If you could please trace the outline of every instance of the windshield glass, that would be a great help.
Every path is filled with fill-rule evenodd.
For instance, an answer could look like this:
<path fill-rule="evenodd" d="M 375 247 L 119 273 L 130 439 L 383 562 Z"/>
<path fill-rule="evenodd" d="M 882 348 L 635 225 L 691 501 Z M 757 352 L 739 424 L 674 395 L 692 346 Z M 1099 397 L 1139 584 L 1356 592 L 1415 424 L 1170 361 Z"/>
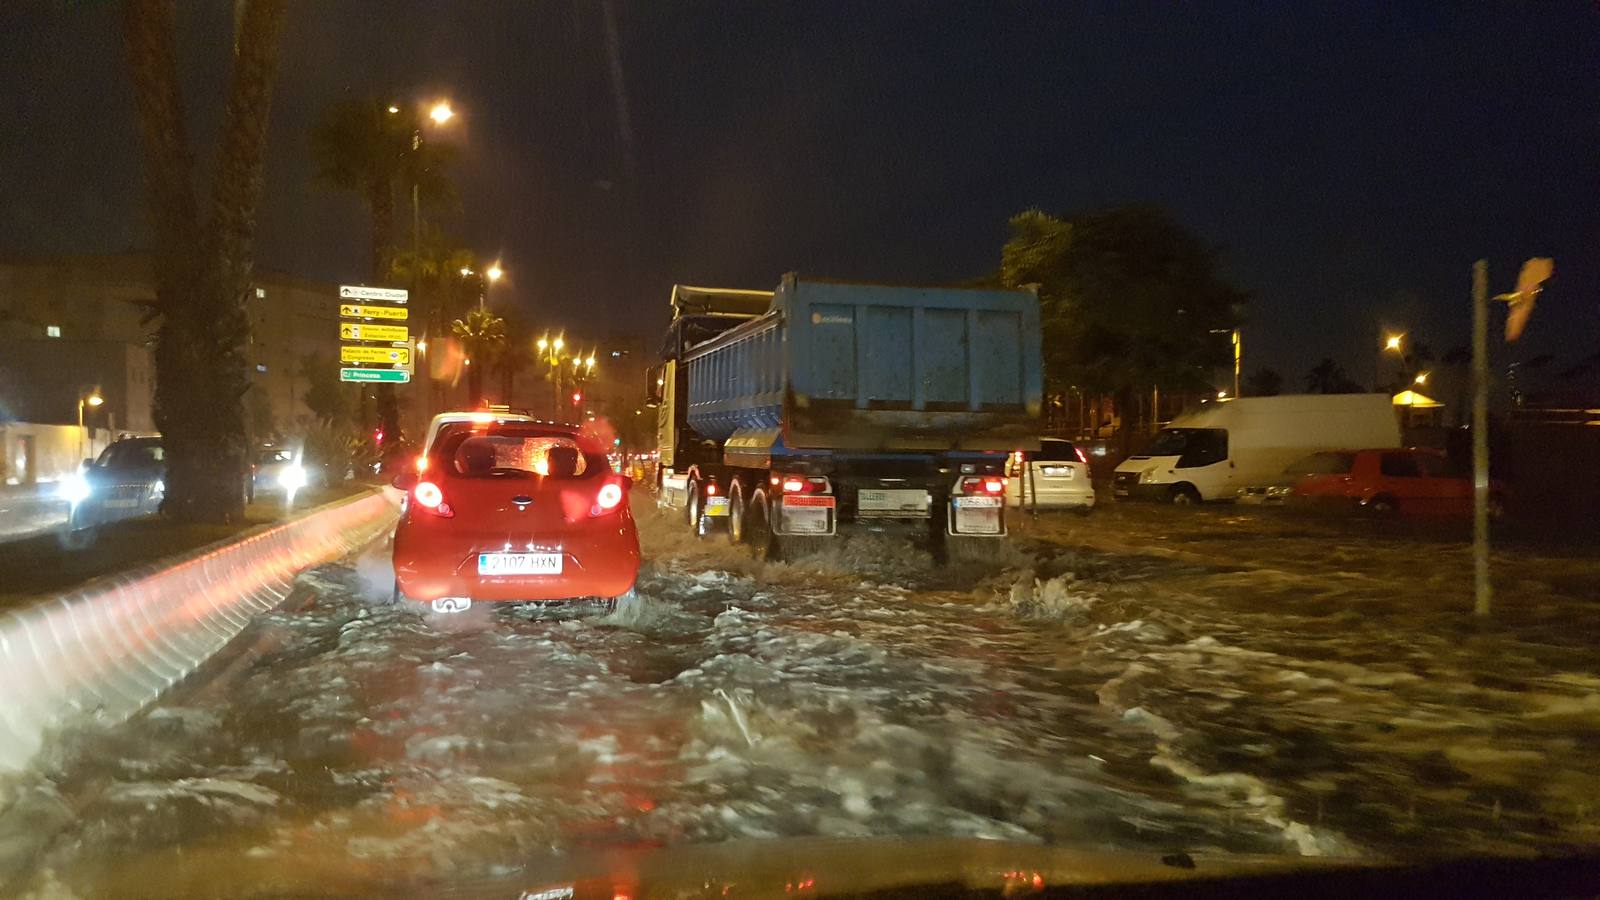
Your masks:
<path fill-rule="evenodd" d="M 463 478 L 548 476 L 558 478 L 577 478 L 594 471 L 596 466 L 608 468 L 602 456 L 598 460 L 584 454 L 578 442 L 570 435 L 549 433 L 531 429 L 497 427 L 487 430 L 458 430 L 443 436 L 432 455 L 447 462 L 450 474 Z"/>
<path fill-rule="evenodd" d="M 126 469 L 159 467 L 163 460 L 163 449 L 159 443 L 137 441 L 125 441 L 114 444 L 105 450 L 94 464 L 99 468 Z"/>

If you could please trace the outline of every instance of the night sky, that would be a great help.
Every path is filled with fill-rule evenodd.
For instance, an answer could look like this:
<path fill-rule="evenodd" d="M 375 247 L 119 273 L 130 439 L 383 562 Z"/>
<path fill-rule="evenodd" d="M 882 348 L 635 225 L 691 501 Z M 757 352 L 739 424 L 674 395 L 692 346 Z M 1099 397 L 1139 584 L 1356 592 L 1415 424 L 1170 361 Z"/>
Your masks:
<path fill-rule="evenodd" d="M 526 306 L 540 323 L 654 331 L 664 320 L 672 282 L 771 288 L 783 272 L 922 283 L 969 279 L 994 268 L 1010 214 L 1033 205 L 1057 213 L 1134 201 L 1158 202 L 1223 251 L 1227 272 L 1254 297 L 1246 332 L 1246 369 L 1273 364 L 1297 382 L 1311 359 L 1333 354 L 1360 380 L 1369 379 L 1379 327 L 1409 328 L 1440 351 L 1466 341 L 1470 261 L 1489 256 L 1493 290 L 1507 290 L 1524 256 L 1553 255 L 1557 270 L 1517 356 L 1553 351 L 1565 362 L 1600 350 L 1600 15 L 1591 3 L 1234 4 L 617 2 L 629 141 L 620 125 L 599 1 L 386 3 L 324 0 L 293 7 L 274 112 L 258 257 L 260 266 L 333 281 L 360 278 L 367 239 L 358 203 L 312 184 L 307 134 L 319 110 L 345 93 L 390 95 L 410 103 L 448 96 L 462 116 L 435 137 L 459 144 L 464 214 L 448 225 L 482 255 L 502 254 L 512 282 L 496 296 Z M 0 15 L 0 253 L 105 252 L 138 246 L 144 233 L 137 144 L 114 4 L 23 0 Z M 227 75 L 231 2 L 183 0 L 181 39 L 195 142 L 208 157 Z"/>

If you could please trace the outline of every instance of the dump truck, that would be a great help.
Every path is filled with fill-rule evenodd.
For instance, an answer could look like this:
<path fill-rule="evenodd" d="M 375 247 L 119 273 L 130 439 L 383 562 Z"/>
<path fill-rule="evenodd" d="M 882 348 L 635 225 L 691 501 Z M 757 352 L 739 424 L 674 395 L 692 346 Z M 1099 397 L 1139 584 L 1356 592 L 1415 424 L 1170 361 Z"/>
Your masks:
<path fill-rule="evenodd" d="M 699 536 L 721 532 L 763 556 L 785 556 L 825 545 L 856 529 L 907 529 L 928 540 L 936 557 L 986 556 L 1008 532 L 1004 471 L 1008 452 L 1038 449 L 1042 398 L 1039 304 L 1035 292 L 981 288 L 893 286 L 814 279 L 788 274 L 774 292 L 674 286 L 671 296 L 672 319 L 648 387 L 658 415 L 657 498 Z"/>

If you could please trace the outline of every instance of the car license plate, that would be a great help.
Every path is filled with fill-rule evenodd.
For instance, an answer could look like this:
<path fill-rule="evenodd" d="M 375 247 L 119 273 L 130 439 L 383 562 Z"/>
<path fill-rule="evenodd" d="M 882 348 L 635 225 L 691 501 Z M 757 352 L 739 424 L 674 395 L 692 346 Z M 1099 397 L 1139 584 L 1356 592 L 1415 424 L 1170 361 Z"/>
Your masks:
<path fill-rule="evenodd" d="M 1041 473 L 1046 476 L 1051 477 L 1059 477 L 1069 479 L 1074 478 L 1074 470 L 1069 466 L 1047 466 L 1041 466 Z"/>
<path fill-rule="evenodd" d="M 563 555 L 559 553 L 522 553 L 498 552 L 496 553 L 479 553 L 478 558 L 478 574 L 485 576 L 524 575 L 557 575 L 563 572 Z"/>
<path fill-rule="evenodd" d="M 704 515 L 710 517 L 725 517 L 729 515 L 729 497 L 709 497 L 705 499 L 704 511 Z"/>
<path fill-rule="evenodd" d="M 966 496 L 953 498 L 954 512 L 954 531 L 959 534 L 1002 534 L 1002 523 L 1001 514 L 1002 498 L 987 496 Z"/>
<path fill-rule="evenodd" d="M 928 513 L 930 499 L 927 491 L 919 489 L 861 489 L 857 495 L 857 512 L 864 516 L 899 517 L 925 517 Z"/>
<path fill-rule="evenodd" d="M 797 495 L 783 497 L 782 508 L 782 533 L 795 534 L 828 534 L 829 512 L 835 508 L 836 502 L 833 496 Z"/>

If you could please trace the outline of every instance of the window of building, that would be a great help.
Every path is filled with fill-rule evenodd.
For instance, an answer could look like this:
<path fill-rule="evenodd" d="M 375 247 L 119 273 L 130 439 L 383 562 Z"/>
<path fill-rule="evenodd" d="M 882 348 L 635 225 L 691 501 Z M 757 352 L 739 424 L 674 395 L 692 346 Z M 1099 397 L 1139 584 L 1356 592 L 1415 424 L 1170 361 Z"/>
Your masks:
<path fill-rule="evenodd" d="M 259 373 L 266 373 L 268 370 L 267 364 L 257 364 L 254 369 Z"/>
<path fill-rule="evenodd" d="M 57 338 L 61 337 L 61 327 L 58 325 L 46 325 L 46 337 Z"/>
<path fill-rule="evenodd" d="M 259 299 L 265 298 L 266 294 L 264 288 L 258 287 L 255 290 L 255 296 Z"/>

